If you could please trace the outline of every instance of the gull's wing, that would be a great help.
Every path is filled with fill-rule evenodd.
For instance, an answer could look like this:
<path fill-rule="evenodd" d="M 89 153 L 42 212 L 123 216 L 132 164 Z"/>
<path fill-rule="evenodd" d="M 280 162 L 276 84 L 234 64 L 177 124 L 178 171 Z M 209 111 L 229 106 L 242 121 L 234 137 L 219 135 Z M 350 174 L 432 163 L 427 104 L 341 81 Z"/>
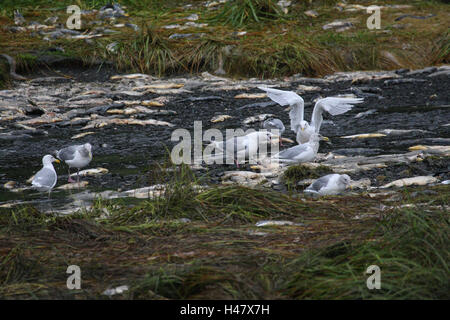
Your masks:
<path fill-rule="evenodd" d="M 90 157 L 88 149 L 83 145 L 78 145 L 80 146 L 76 146 L 77 151 L 78 151 L 83 158 L 88 158 Z"/>
<path fill-rule="evenodd" d="M 48 168 L 44 167 L 39 171 L 37 172 L 32 181 L 32 185 L 38 187 L 42 187 L 53 188 L 53 187 L 56 183 L 57 178 L 56 173 L 56 172 Z"/>
<path fill-rule="evenodd" d="M 282 106 L 291 105 L 292 105 L 301 101 L 303 102 L 303 99 L 293 91 L 285 91 L 271 88 L 263 87 L 257 87 L 261 90 L 266 91 L 267 94 L 269 98 L 275 102 L 276 102 Z"/>
<path fill-rule="evenodd" d="M 278 158 L 281 159 L 288 159 L 292 160 L 300 155 L 301 153 L 309 151 L 308 150 L 309 146 L 306 144 L 301 144 L 303 145 L 298 145 L 281 151 L 281 152 L 278 153 Z"/>
<path fill-rule="evenodd" d="M 68 146 L 70 147 L 66 147 L 56 152 L 56 157 L 61 160 L 63 161 L 72 160 L 75 158 L 75 152 L 77 151 L 77 147 L 80 147 L 78 146 Z"/>
<path fill-rule="evenodd" d="M 326 187 L 330 181 L 332 177 L 332 175 L 327 175 L 322 177 L 321 177 L 314 181 L 306 190 L 311 191 L 319 192 L 322 188 Z"/>
<path fill-rule="evenodd" d="M 348 111 L 352 108 L 354 104 L 362 103 L 364 99 L 360 98 L 349 98 L 331 97 L 318 100 L 314 108 L 311 122 L 311 126 L 315 128 L 315 132 L 319 132 L 321 124 L 323 119 L 322 115 L 325 110 L 332 115 L 337 115 L 342 114 Z"/>
<path fill-rule="evenodd" d="M 281 105 L 284 106 L 288 105 L 293 107 L 289 113 L 289 115 L 291 122 L 291 130 L 297 133 L 300 126 L 300 122 L 304 120 L 304 100 L 298 95 L 292 91 L 286 91 L 275 89 L 263 87 L 257 87 L 266 92 L 269 98 Z"/>

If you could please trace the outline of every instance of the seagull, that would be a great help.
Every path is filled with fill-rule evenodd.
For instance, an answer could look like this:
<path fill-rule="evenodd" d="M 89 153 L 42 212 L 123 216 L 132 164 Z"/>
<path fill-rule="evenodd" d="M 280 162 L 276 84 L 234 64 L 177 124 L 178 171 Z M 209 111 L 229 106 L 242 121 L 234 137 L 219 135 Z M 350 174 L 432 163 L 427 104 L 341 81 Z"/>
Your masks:
<path fill-rule="evenodd" d="M 274 118 L 269 119 L 265 120 L 262 127 L 270 131 L 270 130 L 274 129 L 278 130 L 279 134 L 280 141 L 280 145 L 282 145 L 282 142 L 281 137 L 285 130 L 285 127 L 283 123 L 280 119 Z"/>
<path fill-rule="evenodd" d="M 322 112 L 326 111 L 332 115 L 337 115 L 342 114 L 350 110 L 354 104 L 362 103 L 364 99 L 360 98 L 326 97 L 328 98 L 319 99 L 315 104 L 312 115 L 311 124 L 304 120 L 304 100 L 293 91 L 286 91 L 264 87 L 257 87 L 260 89 L 267 92 L 269 98 L 283 106 L 290 105 L 291 109 L 289 113 L 291 128 L 296 134 L 296 139 L 299 144 L 306 143 L 308 142 L 310 137 L 314 132 L 318 134 L 323 120 Z"/>
<path fill-rule="evenodd" d="M 334 195 L 346 190 L 350 185 L 351 179 L 348 175 L 344 174 L 330 174 L 320 178 L 316 180 L 309 186 L 304 190 L 304 192 L 317 194 L 322 195 Z"/>
<path fill-rule="evenodd" d="M 310 140 L 306 143 L 297 145 L 293 147 L 283 150 L 271 158 L 280 161 L 278 162 L 287 163 L 297 163 L 310 162 L 314 160 L 317 154 L 319 147 L 319 142 L 321 138 L 322 138 L 320 134 L 314 133 L 310 136 Z"/>
<path fill-rule="evenodd" d="M 42 158 L 43 168 L 36 173 L 31 183 L 33 187 L 40 192 L 48 192 L 50 199 L 50 193 L 52 189 L 55 185 L 57 181 L 57 175 L 52 163 L 55 162 L 59 163 L 60 161 L 56 159 L 51 155 L 46 155 Z"/>
<path fill-rule="evenodd" d="M 257 155 L 260 146 L 266 144 L 271 143 L 276 140 L 277 135 L 267 131 L 260 131 L 258 132 L 252 132 L 246 135 L 237 137 L 233 137 L 227 140 L 223 141 L 213 141 L 209 144 L 213 146 L 227 155 L 227 157 L 232 157 L 235 163 L 237 168 L 239 168 L 239 163 L 244 159 L 248 159 L 252 158 Z"/>
<path fill-rule="evenodd" d="M 58 151 L 55 151 L 56 157 L 65 162 L 69 167 L 68 171 L 69 175 L 68 182 L 75 182 L 71 177 L 70 168 L 74 167 L 78 169 L 77 174 L 77 181 L 79 184 L 79 169 L 86 166 L 91 162 L 92 158 L 92 147 L 90 143 L 87 143 L 82 145 L 75 145 L 64 148 Z"/>

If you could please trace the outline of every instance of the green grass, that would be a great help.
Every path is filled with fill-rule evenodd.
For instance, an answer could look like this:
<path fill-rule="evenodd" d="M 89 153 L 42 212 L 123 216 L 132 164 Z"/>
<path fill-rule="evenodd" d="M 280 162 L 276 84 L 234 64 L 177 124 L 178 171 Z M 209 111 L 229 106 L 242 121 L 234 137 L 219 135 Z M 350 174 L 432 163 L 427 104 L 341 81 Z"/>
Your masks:
<path fill-rule="evenodd" d="M 252 23 L 261 23 L 265 21 L 276 20 L 282 17 L 282 13 L 280 7 L 276 4 L 277 2 L 273 0 L 229 0 L 216 15 L 212 17 L 210 21 L 214 22 L 218 22 L 236 27 L 246 26 Z"/>
<path fill-rule="evenodd" d="M 213 187 L 201 192 L 193 186 L 200 182 L 188 168 L 173 169 L 170 164 L 160 166 L 150 178 L 152 182 L 168 184 L 169 193 L 159 199 L 130 202 L 126 200 L 97 200 L 92 211 L 81 211 L 70 216 L 59 216 L 42 213 L 30 207 L 5 211 L 0 216 L 0 298 L 19 298 L 36 299 L 73 298 L 104 299 L 101 293 L 109 287 L 127 284 L 131 288 L 125 294 L 113 297 L 121 299 L 242 299 L 449 299 L 449 214 L 442 206 L 448 205 L 449 189 L 442 186 L 431 187 L 437 192 L 422 192 L 422 188 L 408 188 L 399 203 L 385 202 L 391 206 L 414 202 L 429 204 L 423 207 L 386 211 L 382 213 L 374 208 L 383 198 L 345 196 L 319 200 L 303 200 L 271 191 L 232 187 Z M 75 293 L 65 289 L 66 269 L 69 264 L 81 265 L 83 289 Z M 378 265 L 381 269 L 381 290 L 367 290 L 365 269 L 371 265 Z M 303 222 L 304 226 L 287 226 L 256 228 L 253 223 L 261 219 L 268 220 L 277 219 Z M 318 172 L 299 170 L 300 174 L 311 176 Z M 179 216 L 191 219 L 190 223 L 178 221 Z M 250 231 L 263 232 L 267 235 L 250 235 Z M 105 211 L 110 213 L 109 217 L 102 217 Z M 412 192 L 419 192 L 418 196 L 411 197 Z M 362 214 L 367 217 L 354 219 Z"/>
<path fill-rule="evenodd" d="M 402 210 L 382 220 L 374 230 L 374 234 L 382 233 L 382 238 L 356 243 L 343 242 L 318 250 L 311 250 L 289 263 L 287 269 L 292 270 L 293 274 L 286 284 L 286 293 L 291 297 L 299 299 L 449 299 L 449 263 L 450 259 L 449 242 L 449 214 L 444 212 L 434 212 L 430 213 L 414 210 Z M 367 290 L 365 280 L 368 276 L 365 270 L 371 265 L 378 265 L 381 270 L 381 290 Z"/>
<path fill-rule="evenodd" d="M 180 66 L 179 62 L 169 46 L 168 40 L 163 38 L 150 26 L 144 25 L 136 36 L 119 42 L 116 52 L 111 53 L 106 48 L 106 43 L 99 47 L 98 53 L 102 58 L 114 61 L 119 70 L 131 70 L 135 72 L 150 73 L 160 76 L 167 73 L 172 73 L 177 70 Z"/>
<path fill-rule="evenodd" d="M 31 38 L 26 34 L 9 33 L 0 28 L 0 35 L 4 40 L 4 52 L 14 56 L 29 54 L 37 49 L 44 50 L 50 46 L 62 46 L 71 57 L 80 57 L 85 62 L 94 62 L 97 58 L 113 62 L 119 71 L 149 73 L 160 76 L 208 71 L 213 72 L 218 69 L 219 61 L 223 61 L 223 68 L 229 76 L 270 78 L 288 76 L 300 73 L 306 76 L 321 76 L 339 71 L 410 68 L 416 68 L 449 62 L 449 37 L 445 25 L 445 13 L 446 5 L 438 1 L 416 1 L 411 4 L 414 8 L 398 10 L 388 9 L 383 11 L 383 30 L 376 31 L 365 28 L 366 15 L 362 12 L 340 12 L 334 8 L 338 1 L 308 1 L 294 2 L 289 8 L 289 14 L 281 13 L 274 0 L 258 0 L 232 1 L 219 5 L 213 10 L 204 7 L 200 1 L 195 1 L 192 8 L 183 8 L 184 2 L 149 0 L 124 0 L 119 2 L 126 7 L 131 19 L 118 19 L 118 23 L 128 21 L 142 26 L 142 31 L 137 34 L 129 28 L 120 28 L 120 33 L 93 40 L 93 44 L 80 41 L 59 39 L 50 44 L 44 43 L 38 38 Z M 49 15 L 58 15 L 61 22 L 67 17 L 63 7 L 72 3 L 66 1 L 55 3 L 45 0 L 39 2 L 23 0 L 18 3 L 8 0 L 0 5 L 0 25 L 11 25 L 14 8 L 19 7 L 27 20 L 43 21 Z M 168 30 L 161 27 L 170 24 L 184 24 L 186 17 L 194 12 L 198 14 L 200 23 L 209 23 L 207 27 L 182 30 Z M 408 19 L 409 27 L 402 29 L 392 28 L 399 13 L 407 13 L 417 15 L 436 13 L 436 17 L 428 20 Z M 355 27 L 342 33 L 322 29 L 323 24 L 334 20 L 354 18 Z M 206 33 L 204 38 L 168 40 L 169 35 L 176 33 Z M 107 0 L 77 1 L 83 9 L 99 9 Z M 31 70 L 32 60 L 18 57 L 19 69 Z M 314 9 L 320 14 L 316 19 L 304 16 L 304 10 Z M 91 30 L 87 23 L 97 18 L 88 15 L 84 18 L 83 33 Z M 118 42 L 117 53 L 106 51 L 106 46 L 113 42 Z M 245 36 L 233 36 L 234 31 L 247 31 Z M 385 51 L 394 56 L 398 63 L 386 58 Z M 403 43 L 408 43 L 411 49 L 404 49 Z M 379 1 L 380 6 L 391 2 Z M 151 21 L 150 28 L 144 25 Z M 365 0 L 364 5 L 371 4 Z"/>

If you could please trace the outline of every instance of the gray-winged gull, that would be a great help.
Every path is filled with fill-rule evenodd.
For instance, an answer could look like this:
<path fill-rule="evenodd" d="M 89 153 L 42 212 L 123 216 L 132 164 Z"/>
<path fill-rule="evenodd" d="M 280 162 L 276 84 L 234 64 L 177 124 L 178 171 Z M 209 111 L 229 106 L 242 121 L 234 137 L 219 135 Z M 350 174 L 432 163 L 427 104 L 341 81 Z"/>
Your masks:
<path fill-rule="evenodd" d="M 314 181 L 311 185 L 307 187 L 304 191 L 305 192 L 313 193 L 321 195 L 334 195 L 342 192 L 346 190 L 350 185 L 351 179 L 348 175 L 344 174 L 329 174 L 318 179 Z"/>
<path fill-rule="evenodd" d="M 257 132 L 252 132 L 246 135 L 237 137 L 233 137 L 227 140 L 223 141 L 214 141 L 210 144 L 216 148 L 221 151 L 229 157 L 232 157 L 237 167 L 239 168 L 239 162 L 246 159 L 249 159 L 258 155 L 257 153 L 261 145 L 266 144 L 272 144 L 273 139 L 279 137 L 268 131 L 259 131 Z"/>
<path fill-rule="evenodd" d="M 317 101 L 314 107 L 312 115 L 311 124 L 304 120 L 304 100 L 293 91 L 286 91 L 263 87 L 257 87 L 260 89 L 267 92 L 269 98 L 283 106 L 288 105 L 292 107 L 289 113 L 291 128 L 296 134 L 296 139 L 299 144 L 306 143 L 308 142 L 310 137 L 314 132 L 318 133 L 323 120 L 322 114 L 325 110 L 332 115 L 337 115 L 342 114 L 350 110 L 354 104 L 363 103 L 363 98 L 352 98 L 330 97 L 321 99 Z"/>
<path fill-rule="evenodd" d="M 282 163 L 297 163 L 310 162 L 314 160 L 317 154 L 319 147 L 319 142 L 321 138 L 320 134 L 314 133 L 310 136 L 310 140 L 306 143 L 302 144 L 283 150 L 271 158 L 277 160 Z"/>
<path fill-rule="evenodd" d="M 52 189 L 56 184 L 57 180 L 57 175 L 52 163 L 55 162 L 59 163 L 60 161 L 56 159 L 51 155 L 46 155 L 42 158 L 43 168 L 36 173 L 31 183 L 32 183 L 33 188 L 41 192 L 48 192 L 50 197 L 50 193 Z"/>
<path fill-rule="evenodd" d="M 74 167 L 78 169 L 77 174 L 77 182 L 79 182 L 79 169 L 86 166 L 91 162 L 92 158 L 92 147 L 90 143 L 88 143 L 81 145 L 75 145 L 67 147 L 55 152 L 57 158 L 66 163 L 69 167 L 68 171 L 69 175 L 68 182 L 75 182 L 70 176 L 70 168 Z"/>

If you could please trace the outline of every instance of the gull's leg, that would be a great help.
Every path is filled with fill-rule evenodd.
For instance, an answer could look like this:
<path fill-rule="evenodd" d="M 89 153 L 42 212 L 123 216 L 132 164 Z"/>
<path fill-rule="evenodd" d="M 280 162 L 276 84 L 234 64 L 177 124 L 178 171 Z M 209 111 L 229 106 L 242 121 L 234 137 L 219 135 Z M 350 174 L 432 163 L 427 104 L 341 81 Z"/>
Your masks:
<path fill-rule="evenodd" d="M 71 175 L 70 171 L 70 167 L 69 166 L 68 173 L 68 181 L 69 183 L 73 183 L 76 181 L 72 179 L 70 175 Z"/>
<path fill-rule="evenodd" d="M 48 198 L 50 201 L 50 198 L 51 188 L 48 193 Z"/>
<path fill-rule="evenodd" d="M 79 184 L 80 183 L 79 176 L 79 168 L 77 168 L 77 183 Z"/>

